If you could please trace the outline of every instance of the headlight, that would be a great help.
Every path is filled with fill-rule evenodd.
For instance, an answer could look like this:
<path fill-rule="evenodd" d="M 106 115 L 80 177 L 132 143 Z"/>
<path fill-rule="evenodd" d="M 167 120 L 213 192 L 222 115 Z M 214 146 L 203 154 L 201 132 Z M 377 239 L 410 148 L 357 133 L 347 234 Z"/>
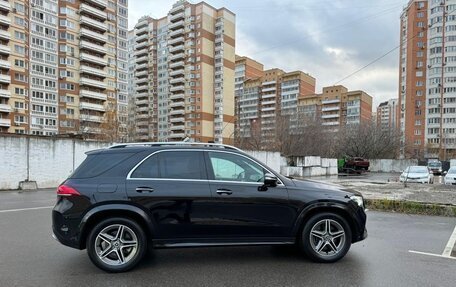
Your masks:
<path fill-rule="evenodd" d="M 363 196 L 362 198 L 362 196 L 354 195 L 349 198 L 354 201 L 359 205 L 357 206 L 359 206 L 363 208 L 364 208 Z"/>

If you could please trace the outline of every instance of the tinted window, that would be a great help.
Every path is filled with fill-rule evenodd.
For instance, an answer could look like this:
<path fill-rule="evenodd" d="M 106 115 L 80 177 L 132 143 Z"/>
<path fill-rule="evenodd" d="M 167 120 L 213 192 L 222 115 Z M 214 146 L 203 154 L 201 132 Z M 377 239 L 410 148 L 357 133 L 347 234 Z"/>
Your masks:
<path fill-rule="evenodd" d="M 157 178 L 159 177 L 158 166 L 158 155 L 153 155 L 147 159 L 132 173 L 131 178 Z"/>
<path fill-rule="evenodd" d="M 97 154 L 89 154 L 82 164 L 80 165 L 70 177 L 73 178 L 88 178 L 98 176 L 126 160 L 134 154 L 132 153 L 99 153 Z"/>
<path fill-rule="evenodd" d="M 215 180 L 233 181 L 254 182 L 262 182 L 264 179 L 264 172 L 263 168 L 254 162 L 242 156 L 237 155 L 229 153 L 209 152 L 209 156 L 211 163 Z"/>
<path fill-rule="evenodd" d="M 169 152 L 162 152 L 158 154 L 160 169 L 159 167 L 160 178 L 181 179 L 205 179 L 205 170 L 203 160 L 203 153 L 195 151 L 171 151 Z"/>
<path fill-rule="evenodd" d="M 411 166 L 409 172 L 412 173 L 428 173 L 428 171 L 427 167 L 421 166 Z"/>

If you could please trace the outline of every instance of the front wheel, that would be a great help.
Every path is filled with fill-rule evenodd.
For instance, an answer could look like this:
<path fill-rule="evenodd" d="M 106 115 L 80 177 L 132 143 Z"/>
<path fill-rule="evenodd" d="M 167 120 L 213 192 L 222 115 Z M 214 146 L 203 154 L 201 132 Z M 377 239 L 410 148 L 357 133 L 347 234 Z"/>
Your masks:
<path fill-rule="evenodd" d="M 90 233 L 87 239 L 87 252 L 92 262 L 101 269 L 110 272 L 122 272 L 130 270 L 139 263 L 146 253 L 147 249 L 147 242 L 146 235 L 142 228 L 135 221 L 125 218 L 111 218 L 102 221 L 95 226 Z"/>
<path fill-rule="evenodd" d="M 351 246 L 352 234 L 351 230 L 346 220 L 342 217 L 333 213 L 321 213 L 310 218 L 304 226 L 301 236 L 301 247 L 305 254 L 313 261 L 327 263 L 336 262 L 345 256 Z"/>

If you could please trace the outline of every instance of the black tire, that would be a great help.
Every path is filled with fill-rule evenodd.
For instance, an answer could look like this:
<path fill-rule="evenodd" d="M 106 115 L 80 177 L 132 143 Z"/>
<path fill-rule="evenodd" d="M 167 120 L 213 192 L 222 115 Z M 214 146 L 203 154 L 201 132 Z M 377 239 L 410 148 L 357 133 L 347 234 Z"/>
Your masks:
<path fill-rule="evenodd" d="M 327 212 L 323 213 L 320 213 L 313 216 L 305 223 L 302 229 L 300 240 L 299 240 L 301 249 L 307 257 L 311 260 L 315 262 L 326 263 L 330 263 L 335 262 L 339 260 L 344 257 L 349 250 L 351 245 L 352 237 L 352 232 L 350 227 L 346 220 L 338 214 Z M 343 229 L 345 236 L 343 241 L 339 238 L 334 240 L 339 243 L 338 246 L 337 253 L 330 255 L 322 255 L 315 250 L 312 246 L 310 234 L 314 226 L 327 219 L 337 222 L 339 226 Z M 332 247 L 329 244 L 322 252 Z"/>
<path fill-rule="evenodd" d="M 147 252 L 148 249 L 147 244 L 147 237 L 144 231 L 138 223 L 128 218 L 110 218 L 101 221 L 91 230 L 87 238 L 87 252 L 91 261 L 99 268 L 105 271 L 115 273 L 128 271 L 136 266 L 143 258 Z M 136 237 L 137 243 L 136 251 L 127 262 L 117 265 L 109 264 L 103 261 L 98 255 L 96 249 L 97 248 L 96 243 L 97 237 L 101 231 L 111 226 L 115 226 L 117 225 L 121 225 L 129 228 L 128 232 L 132 231 Z"/>

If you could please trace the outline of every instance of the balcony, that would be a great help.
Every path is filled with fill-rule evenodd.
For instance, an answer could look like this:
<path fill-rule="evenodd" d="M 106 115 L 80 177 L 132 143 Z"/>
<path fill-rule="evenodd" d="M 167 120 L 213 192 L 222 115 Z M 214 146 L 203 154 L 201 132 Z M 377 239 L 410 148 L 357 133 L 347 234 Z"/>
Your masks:
<path fill-rule="evenodd" d="M 0 10 L 8 12 L 11 11 L 11 7 L 8 1 L 0 1 Z"/>
<path fill-rule="evenodd" d="M 97 111 L 105 112 L 105 107 L 103 105 L 90 103 L 82 102 L 80 102 L 80 109 L 92 110 Z"/>
<path fill-rule="evenodd" d="M 264 88 L 263 87 L 262 92 L 267 92 L 276 91 L 276 87 L 271 87 L 269 88 Z"/>
<path fill-rule="evenodd" d="M 274 107 L 266 107 L 268 108 L 263 108 L 260 110 L 264 112 L 269 111 L 273 111 L 277 109 Z"/>
<path fill-rule="evenodd" d="M 147 100 L 138 100 L 134 103 L 138 106 L 144 105 L 148 105 L 149 103 L 149 101 Z M 147 97 L 147 94 L 146 95 Z"/>
<path fill-rule="evenodd" d="M 169 96 L 169 99 L 172 100 L 177 100 L 184 99 L 185 97 L 184 93 L 180 93 L 178 94 L 173 94 Z"/>
<path fill-rule="evenodd" d="M 80 85 L 85 85 L 94 87 L 102 89 L 106 89 L 107 88 L 107 84 L 103 82 L 103 81 L 86 78 L 81 77 L 80 80 Z"/>
<path fill-rule="evenodd" d="M 80 5 L 80 10 L 81 12 L 85 12 L 93 16 L 99 17 L 103 19 L 106 19 L 107 17 L 107 13 L 101 10 L 89 5 L 83 3 L 81 4 Z"/>
<path fill-rule="evenodd" d="M 326 114 L 321 116 L 323 120 L 324 119 L 338 118 L 341 116 L 338 114 Z"/>
<path fill-rule="evenodd" d="M 99 123 L 103 122 L 103 117 L 99 116 L 91 115 L 87 115 L 81 114 L 80 116 L 80 120 L 83 121 L 94 122 Z"/>
<path fill-rule="evenodd" d="M 150 131 L 146 128 L 144 128 L 140 129 L 142 128 L 137 128 L 136 131 L 137 133 L 148 134 L 149 132 Z"/>
<path fill-rule="evenodd" d="M 181 115 L 184 116 L 185 114 L 185 109 L 179 109 L 177 110 L 172 110 L 167 113 L 171 116 Z"/>
<path fill-rule="evenodd" d="M 180 101 L 176 102 L 172 102 L 168 104 L 168 107 L 172 108 L 181 107 L 185 107 L 185 101 Z"/>
<path fill-rule="evenodd" d="M 83 98 L 83 97 L 95 99 L 106 101 L 107 99 L 107 95 L 102 93 L 86 90 L 80 90 L 80 97 Z"/>
<path fill-rule="evenodd" d="M 108 65 L 107 64 L 107 60 L 101 57 L 95 56 L 96 55 L 92 55 L 85 53 L 80 53 L 80 60 L 82 61 L 86 61 L 92 63 L 98 64 L 104 66 Z"/>
<path fill-rule="evenodd" d="M 183 91 L 185 90 L 185 86 L 184 85 L 180 85 L 178 86 L 174 86 L 170 87 L 169 91 L 172 92 L 179 91 Z"/>
<path fill-rule="evenodd" d="M 136 99 L 145 98 L 147 99 L 149 95 L 148 92 L 144 92 L 140 93 L 136 93 L 135 95 Z"/>
<path fill-rule="evenodd" d="M 185 75 L 185 71 L 184 69 L 180 69 L 178 70 L 174 70 L 170 72 L 169 71 L 169 76 L 173 77 L 179 75 Z"/>
<path fill-rule="evenodd" d="M 4 89 L 0 89 L 0 97 L 5 98 L 10 98 L 11 96 L 11 92 L 8 90 Z"/>
<path fill-rule="evenodd" d="M 2 54 L 9 55 L 10 53 L 10 47 L 2 44 L 0 44 L 0 54 Z"/>
<path fill-rule="evenodd" d="M 276 103 L 276 101 L 274 100 L 270 100 L 268 101 L 264 101 L 260 104 L 265 105 L 275 105 Z"/>
<path fill-rule="evenodd" d="M 336 122 L 332 121 L 334 122 L 323 122 L 322 125 L 325 126 L 336 126 L 340 124 L 339 121 L 334 121 Z"/>
<path fill-rule="evenodd" d="M 147 21 L 143 23 L 138 23 L 137 25 L 138 28 L 135 29 L 135 35 L 137 36 L 136 41 L 138 42 L 139 39 L 142 39 L 138 36 L 143 36 L 145 33 L 147 36 L 148 32 L 148 25 Z"/>
<path fill-rule="evenodd" d="M 102 77 L 104 78 L 108 75 L 107 74 L 104 70 L 91 67 L 83 65 L 81 65 L 80 68 L 80 72 L 89 74 Z"/>
<path fill-rule="evenodd" d="M 86 16 L 81 16 L 80 19 L 80 24 L 84 24 L 89 26 L 92 27 L 105 31 L 107 30 L 107 25 L 104 23 Z"/>
<path fill-rule="evenodd" d="M 185 62 L 183 61 L 177 61 L 179 62 L 174 62 L 170 64 L 169 65 L 170 68 L 172 69 L 180 67 L 184 68 L 183 67 L 185 66 Z"/>
<path fill-rule="evenodd" d="M 10 84 L 9 83 L 11 82 L 11 78 L 10 75 L 0 74 L 0 83 Z"/>
<path fill-rule="evenodd" d="M 171 62 L 172 61 L 180 59 L 184 59 L 185 58 L 185 54 L 186 53 L 182 52 L 181 53 L 169 55 L 168 58 Z"/>
<path fill-rule="evenodd" d="M 340 99 L 335 99 L 331 100 L 323 100 L 322 102 L 323 106 L 325 104 L 331 104 L 340 103 Z"/>
<path fill-rule="evenodd" d="M 137 64 L 136 69 L 137 71 L 145 69 L 148 69 L 148 67 L 147 63 L 142 64 L 138 65 Z"/>
<path fill-rule="evenodd" d="M 138 58 L 138 57 L 145 56 L 147 57 L 148 53 L 148 50 L 146 49 L 139 49 L 141 50 L 137 50 L 134 52 L 134 56 Z"/>
<path fill-rule="evenodd" d="M 0 68 L 10 69 L 11 65 L 9 61 L 4 60 L 0 60 Z"/>
<path fill-rule="evenodd" d="M 326 107 L 322 108 L 322 112 L 332 111 L 336 111 L 340 110 L 340 107 L 338 106 L 334 107 Z"/>
<path fill-rule="evenodd" d="M 180 19 L 184 19 L 185 17 L 185 12 L 180 12 L 169 16 L 170 21 L 174 21 Z"/>
<path fill-rule="evenodd" d="M 183 28 L 185 26 L 185 22 L 182 18 L 182 20 L 180 20 L 176 22 L 171 23 L 168 25 L 168 29 L 171 30 L 173 30 L 177 28 Z"/>
<path fill-rule="evenodd" d="M 179 51 L 183 51 L 185 50 L 185 46 L 183 44 L 181 45 L 176 46 L 172 46 L 169 48 L 169 52 L 172 53 Z"/>
<path fill-rule="evenodd" d="M 86 1 L 96 5 L 103 8 L 103 9 L 107 8 L 107 0 L 84 0 Z"/>
<path fill-rule="evenodd" d="M 170 128 L 171 131 L 182 130 L 182 131 L 185 130 L 185 125 L 172 125 Z"/>
<path fill-rule="evenodd" d="M 184 30 L 185 29 L 182 28 L 169 32 L 168 36 L 169 35 L 171 37 L 173 37 L 181 35 L 183 36 L 184 34 Z"/>
<path fill-rule="evenodd" d="M 149 80 L 148 78 L 140 78 L 142 79 L 137 79 L 136 82 L 137 85 L 146 84 L 150 81 Z"/>
<path fill-rule="evenodd" d="M 173 132 L 169 135 L 171 139 L 172 138 L 183 138 L 185 137 L 185 133 L 177 133 Z"/>
<path fill-rule="evenodd" d="M 11 120 L 9 119 L 0 118 L 0 126 L 5 127 L 10 127 L 11 125 Z"/>
<path fill-rule="evenodd" d="M 172 84 L 185 84 L 185 78 L 183 77 L 179 77 L 181 78 L 176 78 L 169 80 L 169 83 Z"/>
<path fill-rule="evenodd" d="M 144 63 L 148 62 L 148 55 L 144 55 L 146 56 L 137 57 L 136 60 L 136 62 L 137 64 Z"/>
<path fill-rule="evenodd" d="M 143 70 L 138 72 L 137 73 L 136 71 L 135 76 L 139 78 L 144 76 L 148 76 L 148 72 L 147 70 Z"/>
<path fill-rule="evenodd" d="M 11 106 L 7 104 L 0 104 L 0 112 L 9 113 L 11 112 Z"/>
<path fill-rule="evenodd" d="M 135 40 L 136 40 L 136 43 L 147 43 L 146 41 L 148 40 L 149 36 L 148 34 L 144 34 L 140 36 L 137 36 Z"/>
<path fill-rule="evenodd" d="M 180 37 L 179 37 L 168 40 L 168 44 L 171 45 L 177 44 L 179 43 L 183 43 L 185 42 L 185 38 L 182 36 Z"/>
<path fill-rule="evenodd" d="M 136 119 L 143 120 L 148 120 L 149 118 L 149 114 L 138 114 L 140 115 L 136 115 Z M 147 125 L 150 123 L 147 121 L 137 121 L 136 124 L 138 126 Z"/>
<path fill-rule="evenodd" d="M 100 53 L 105 54 L 107 53 L 107 49 L 103 46 L 93 43 L 87 41 L 81 40 L 80 43 L 80 48 L 95 51 Z"/>
<path fill-rule="evenodd" d="M 140 50 L 147 47 L 148 46 L 148 42 L 145 41 L 145 42 L 138 43 L 134 45 L 134 49 L 136 50 Z M 146 51 L 148 50 L 146 49 L 145 49 Z"/>
<path fill-rule="evenodd" d="M 144 106 L 146 107 L 137 107 L 136 110 L 138 112 L 149 112 L 150 108 L 149 106 Z"/>
<path fill-rule="evenodd" d="M 0 39 L 9 40 L 10 40 L 11 37 L 9 31 L 7 30 L 0 29 Z"/>
<path fill-rule="evenodd" d="M 4 25 L 8 25 L 8 27 L 11 23 L 11 19 L 9 17 L 2 15 L 0 15 L 0 23 Z"/>
<path fill-rule="evenodd" d="M 80 31 L 80 35 L 83 36 L 87 37 L 94 40 L 101 41 L 105 44 L 107 40 L 107 36 L 105 34 L 101 33 L 86 29 L 87 28 L 81 28 Z"/>
<path fill-rule="evenodd" d="M 183 122 L 185 122 L 185 117 L 173 117 L 175 118 L 171 118 L 168 120 L 172 123 Z"/>

